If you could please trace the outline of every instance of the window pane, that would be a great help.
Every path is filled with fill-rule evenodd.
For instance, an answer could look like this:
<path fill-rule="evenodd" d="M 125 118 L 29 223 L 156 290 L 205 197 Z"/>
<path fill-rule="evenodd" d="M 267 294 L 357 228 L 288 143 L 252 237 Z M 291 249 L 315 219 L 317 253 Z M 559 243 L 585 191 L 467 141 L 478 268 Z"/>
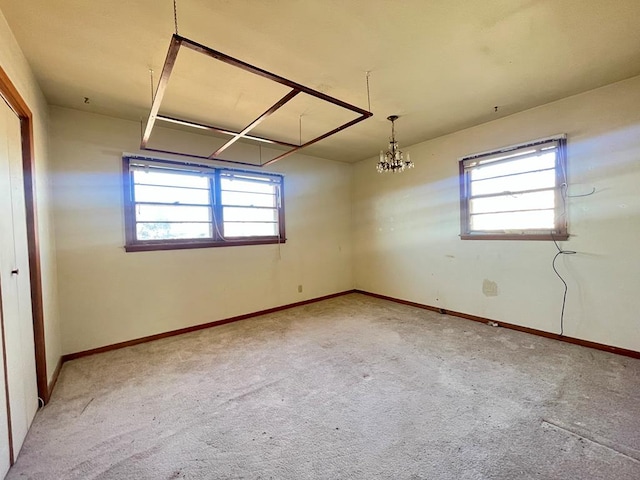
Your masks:
<path fill-rule="evenodd" d="M 472 214 L 493 212 L 499 212 L 519 210 L 548 209 L 554 208 L 555 204 L 555 197 L 553 189 L 548 191 L 528 193 L 524 194 L 506 195 L 491 197 L 472 199 L 470 202 L 470 211 Z"/>
<path fill-rule="evenodd" d="M 242 193 L 236 192 L 222 191 L 221 198 L 223 205 L 254 206 L 271 207 L 276 207 L 276 196 L 271 194 Z"/>
<path fill-rule="evenodd" d="M 224 233 L 225 237 L 238 237 L 261 236 L 278 236 L 277 223 L 244 223 L 224 222 Z"/>
<path fill-rule="evenodd" d="M 249 208 L 223 207 L 223 220 L 226 222 L 232 221 L 249 222 L 277 222 L 277 210 L 273 209 L 253 208 L 255 209 Z"/>
<path fill-rule="evenodd" d="M 471 172 L 471 180 L 478 180 L 498 176 L 529 172 L 534 170 L 551 169 L 555 167 L 555 151 L 551 151 L 534 157 L 528 157 L 521 159 L 515 159 L 511 161 L 494 164 L 489 163 L 485 166 L 481 165 L 474 168 Z"/>
<path fill-rule="evenodd" d="M 260 193 L 268 193 L 275 194 L 275 184 L 257 181 L 251 181 L 241 180 L 234 178 L 226 178 L 222 177 L 220 181 L 222 191 L 227 190 Z"/>
<path fill-rule="evenodd" d="M 135 196 L 136 202 L 151 202 L 168 203 L 172 204 L 176 203 L 189 204 L 202 204 L 206 205 L 210 203 L 208 190 L 184 188 L 174 188 L 162 186 L 135 185 Z"/>
<path fill-rule="evenodd" d="M 181 239 L 212 238 L 211 224 L 195 223 L 182 223 L 178 224 L 164 223 L 137 223 L 137 240 Z"/>
<path fill-rule="evenodd" d="M 135 184 L 144 184 L 185 187 L 208 189 L 209 183 L 208 177 L 194 174 L 186 174 L 151 171 L 136 170 L 133 172 Z"/>
<path fill-rule="evenodd" d="M 471 231 L 512 230 L 543 229 L 554 229 L 554 210 L 540 210 L 529 212 L 517 212 L 471 215 Z"/>
<path fill-rule="evenodd" d="M 495 178 L 471 182 L 471 195 L 473 196 L 503 193 L 543 188 L 551 188 L 555 187 L 556 175 L 554 170 L 547 170 L 540 172 L 528 173 L 512 176 Z"/>
<path fill-rule="evenodd" d="M 210 207 L 176 206 L 142 205 L 138 204 L 136 207 L 136 221 L 157 222 L 169 221 L 176 222 L 211 222 L 211 211 Z"/>

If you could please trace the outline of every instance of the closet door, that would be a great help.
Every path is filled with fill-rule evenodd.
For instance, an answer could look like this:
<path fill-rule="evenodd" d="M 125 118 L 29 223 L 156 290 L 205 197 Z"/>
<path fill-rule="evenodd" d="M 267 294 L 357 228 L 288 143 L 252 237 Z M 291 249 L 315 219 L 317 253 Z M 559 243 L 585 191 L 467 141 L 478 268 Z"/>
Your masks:
<path fill-rule="evenodd" d="M 9 429 L 7 403 L 5 384 L 5 372 L 4 368 L 0 368 L 0 478 L 4 478 L 10 467 Z M 0 358 L 4 358 L 4 347 L 3 342 L 0 342 Z M 2 319 L 2 313 L 0 310 L 0 322 Z"/>
<path fill-rule="evenodd" d="M 10 179 L 8 155 L 7 122 L 11 120 L 8 114 L 13 114 L 0 96 L 0 270 L 4 270 L 5 266 L 8 236 L 12 226 L 9 222 L 11 217 L 10 200 Z M 9 413 L 7 401 L 6 376 L 6 358 L 4 328 L 5 308 L 4 304 L 5 290 L 13 290 L 10 285 L 4 285 L 4 274 L 0 282 L 0 332 L 0 357 L 1 361 L 0 366 L 0 478 L 4 478 L 10 466 L 9 427 Z M 7 307 L 11 310 L 11 301 Z"/>
<path fill-rule="evenodd" d="M 6 384 L 8 388 L 8 400 L 10 411 L 10 430 L 13 442 L 13 453 L 17 456 L 38 407 L 30 281 L 22 162 L 20 121 L 16 114 L 2 101 L 0 106 L 4 127 L 0 134 L 0 178 L 0 284 L 2 300 L 2 313 L 4 332 L 4 350 L 6 361 Z"/>

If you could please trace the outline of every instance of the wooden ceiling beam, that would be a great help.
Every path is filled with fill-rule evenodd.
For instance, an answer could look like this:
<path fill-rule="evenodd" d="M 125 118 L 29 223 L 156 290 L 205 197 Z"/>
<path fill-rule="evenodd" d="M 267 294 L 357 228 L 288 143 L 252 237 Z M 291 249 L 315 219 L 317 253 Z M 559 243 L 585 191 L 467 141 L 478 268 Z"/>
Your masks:
<path fill-rule="evenodd" d="M 147 147 L 156 119 L 159 119 L 204 128 L 221 133 L 234 135 L 233 137 L 208 157 L 196 157 L 230 163 L 244 163 L 217 158 L 221 153 L 243 137 L 252 140 L 262 141 L 292 147 L 290 150 L 262 164 L 256 165 L 260 167 L 267 166 L 300 150 L 324 139 L 360 122 L 372 116 L 371 112 L 292 81 L 227 55 L 181 36 L 173 34 L 158 86 L 152 101 L 152 106 L 142 138 L 140 147 L 142 150 L 161 151 Z M 159 110 L 179 51 L 182 45 L 204 55 L 291 88 L 290 92 L 239 132 L 232 132 L 219 128 L 159 115 Z M 357 113 L 358 117 L 301 145 L 297 145 L 265 138 L 248 136 L 249 132 L 300 93 L 304 93 L 342 108 Z M 195 156 L 186 153 L 165 151 L 163 152 L 193 157 Z"/>
<path fill-rule="evenodd" d="M 152 133 L 156 118 L 158 114 L 169 80 L 172 71 L 183 39 L 177 35 L 173 35 L 165 61 L 157 89 L 153 97 L 151 109 L 141 141 L 141 149 L 145 149 Z"/>
<path fill-rule="evenodd" d="M 262 114 L 258 117 L 241 131 L 211 154 L 209 158 L 216 157 L 238 140 L 243 137 L 254 128 L 297 95 L 301 91 L 297 90 L 292 90 L 286 95 Z"/>

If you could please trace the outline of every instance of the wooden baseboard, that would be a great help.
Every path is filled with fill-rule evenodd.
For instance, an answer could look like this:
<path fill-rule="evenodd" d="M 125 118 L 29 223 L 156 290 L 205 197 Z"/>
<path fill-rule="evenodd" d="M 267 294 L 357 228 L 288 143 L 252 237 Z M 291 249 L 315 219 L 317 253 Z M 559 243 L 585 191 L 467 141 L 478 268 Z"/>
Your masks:
<path fill-rule="evenodd" d="M 45 405 L 48 403 L 58 379 L 62 367 L 63 361 L 63 357 L 60 357 L 57 364 L 53 374 L 51 380 L 48 384 L 47 398 L 43 399 Z"/>
<path fill-rule="evenodd" d="M 483 323 L 493 322 L 498 326 L 531 334 L 599 350 L 634 358 L 640 359 L 640 352 L 590 341 L 580 339 L 513 324 L 464 313 L 395 298 L 383 295 L 355 289 L 353 293 L 358 293 L 381 299 L 415 307 L 470 320 Z"/>
<path fill-rule="evenodd" d="M 247 319 L 284 310 L 317 302 L 349 294 L 354 292 L 354 289 L 345 291 L 319 297 L 259 311 L 215 321 L 161 333 L 105 346 L 74 353 L 62 355 L 61 363 L 87 356 L 136 345 L 173 336 L 179 335 Z"/>
<path fill-rule="evenodd" d="M 640 359 L 640 352 L 566 336 L 531 328 L 455 311 L 441 308 L 370 292 L 354 289 L 276 307 L 180 329 L 170 331 L 92 349 L 63 355 L 57 365 L 51 381 L 48 386 L 48 395 L 50 396 L 57 380 L 63 363 L 83 357 L 149 342 L 160 339 L 192 332 L 251 318 L 317 302 L 353 293 L 357 293 L 393 302 L 483 323 L 493 322 L 502 327 L 578 345 L 634 358 Z M 45 403 L 49 402 L 47 397 Z"/>

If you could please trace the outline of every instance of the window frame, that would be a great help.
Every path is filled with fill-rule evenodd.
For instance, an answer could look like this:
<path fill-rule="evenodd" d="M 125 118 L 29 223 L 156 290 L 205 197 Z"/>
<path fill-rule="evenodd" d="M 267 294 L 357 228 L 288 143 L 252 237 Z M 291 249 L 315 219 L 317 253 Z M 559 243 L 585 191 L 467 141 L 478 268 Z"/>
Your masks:
<path fill-rule="evenodd" d="M 566 149 L 566 135 L 562 134 L 493 150 L 463 157 L 459 161 L 460 209 L 460 239 L 465 240 L 532 240 L 563 241 L 569 239 L 567 224 L 566 185 L 567 160 Z M 472 198 L 470 194 L 470 173 L 472 169 L 468 164 L 485 158 L 502 154 L 507 154 L 518 150 L 557 142 L 557 151 L 555 157 L 555 185 L 553 189 L 554 193 L 554 229 L 518 229 L 501 231 L 477 230 L 471 230 L 471 221 L 470 202 Z"/>
<path fill-rule="evenodd" d="M 236 169 L 225 167 L 218 167 L 189 162 L 184 162 L 130 155 L 124 155 L 122 159 L 122 171 L 124 202 L 125 241 L 124 250 L 128 252 L 186 249 L 252 245 L 281 244 L 286 243 L 284 203 L 284 175 L 275 173 Z M 136 206 L 132 162 L 147 163 L 150 167 L 157 166 L 187 171 L 196 169 L 207 172 L 209 188 L 209 205 L 214 215 L 211 224 L 213 228 L 213 236 L 208 238 L 139 240 L 137 236 L 136 223 Z M 223 209 L 220 178 L 223 172 L 228 172 L 277 179 L 276 200 L 276 207 L 278 223 L 278 234 L 273 236 L 231 237 L 225 238 L 219 233 L 223 231 Z"/>

